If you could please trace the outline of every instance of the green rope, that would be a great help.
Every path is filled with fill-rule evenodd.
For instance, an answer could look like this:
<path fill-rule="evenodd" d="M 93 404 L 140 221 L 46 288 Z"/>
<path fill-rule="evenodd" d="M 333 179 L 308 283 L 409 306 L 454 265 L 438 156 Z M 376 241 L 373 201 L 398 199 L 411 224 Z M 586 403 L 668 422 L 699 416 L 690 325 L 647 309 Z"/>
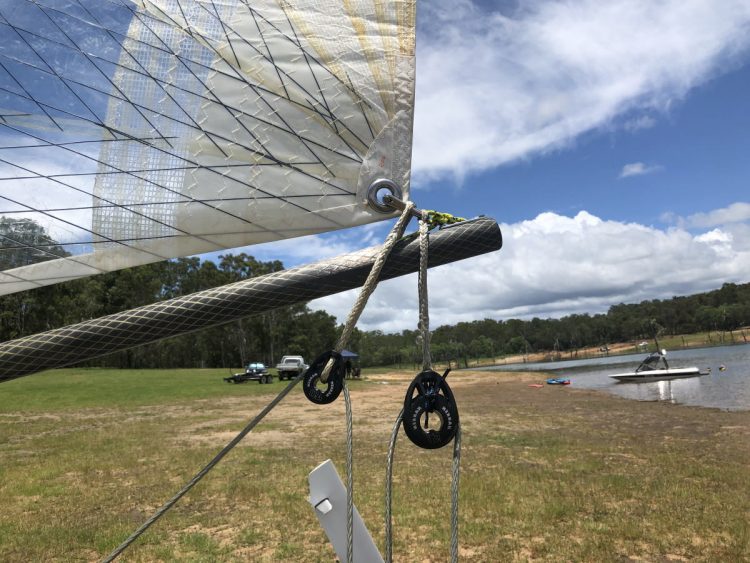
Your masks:
<path fill-rule="evenodd" d="M 422 216 L 426 216 L 425 223 L 426 221 L 428 231 L 464 221 L 466 220 L 465 218 L 451 215 L 451 214 L 430 210 L 421 210 Z M 407 235 L 403 236 L 401 240 L 408 241 L 415 239 L 419 235 L 418 231 L 416 231 Z"/>
<path fill-rule="evenodd" d="M 437 227 L 442 227 L 467 220 L 464 218 L 451 215 L 451 214 L 440 212 L 433 210 L 422 210 L 427 215 L 426 220 L 429 231 Z"/>

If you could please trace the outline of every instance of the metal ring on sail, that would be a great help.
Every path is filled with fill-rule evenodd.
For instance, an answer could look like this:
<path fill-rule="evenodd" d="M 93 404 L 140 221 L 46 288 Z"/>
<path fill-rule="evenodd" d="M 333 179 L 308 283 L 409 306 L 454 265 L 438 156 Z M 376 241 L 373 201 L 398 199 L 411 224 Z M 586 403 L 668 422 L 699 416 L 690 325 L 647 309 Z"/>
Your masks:
<path fill-rule="evenodd" d="M 393 181 L 386 179 L 378 179 L 369 186 L 368 191 L 368 204 L 374 209 L 382 213 L 392 213 L 396 207 L 387 204 L 382 194 L 385 190 L 390 196 L 402 200 L 402 189 Z"/>
<path fill-rule="evenodd" d="M 349 227 L 389 217 L 367 206 L 368 187 L 378 178 L 389 178 L 402 187 L 408 198 L 414 89 L 415 0 L 253 0 L 68 0 L 0 1 L 0 294 L 155 261 Z"/>

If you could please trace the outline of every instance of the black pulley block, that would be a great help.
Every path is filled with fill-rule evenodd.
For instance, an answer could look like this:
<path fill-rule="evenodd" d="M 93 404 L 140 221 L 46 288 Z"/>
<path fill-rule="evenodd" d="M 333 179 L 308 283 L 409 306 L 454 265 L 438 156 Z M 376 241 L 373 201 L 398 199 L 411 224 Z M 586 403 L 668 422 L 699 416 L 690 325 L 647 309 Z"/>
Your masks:
<path fill-rule="evenodd" d="M 403 421 L 405 433 L 414 444 L 425 449 L 435 449 L 445 446 L 454 438 L 459 422 L 458 410 L 453 394 L 444 377 L 431 370 L 427 370 L 418 374 L 408 388 L 405 399 Z"/>
<path fill-rule="evenodd" d="M 305 373 L 303 380 L 303 388 L 305 396 L 312 402 L 318 404 L 329 404 L 336 400 L 342 391 L 345 372 L 345 364 L 340 354 L 334 351 L 329 351 L 322 354 L 313 362 Z M 322 383 L 320 379 L 325 367 L 331 358 L 334 362 L 326 383 Z"/>

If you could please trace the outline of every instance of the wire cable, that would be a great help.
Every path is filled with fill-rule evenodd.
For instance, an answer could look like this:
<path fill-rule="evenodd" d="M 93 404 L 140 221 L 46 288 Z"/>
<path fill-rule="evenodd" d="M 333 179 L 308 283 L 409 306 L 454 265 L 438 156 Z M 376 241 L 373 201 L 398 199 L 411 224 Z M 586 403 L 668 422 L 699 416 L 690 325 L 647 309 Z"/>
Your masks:
<path fill-rule="evenodd" d="M 147 520 L 101 562 L 108 563 L 113 561 L 152 525 L 170 509 L 186 494 L 238 444 L 265 416 L 273 410 L 303 377 L 304 372 L 294 379 L 254 418 L 201 470 L 177 493 L 163 505 Z"/>

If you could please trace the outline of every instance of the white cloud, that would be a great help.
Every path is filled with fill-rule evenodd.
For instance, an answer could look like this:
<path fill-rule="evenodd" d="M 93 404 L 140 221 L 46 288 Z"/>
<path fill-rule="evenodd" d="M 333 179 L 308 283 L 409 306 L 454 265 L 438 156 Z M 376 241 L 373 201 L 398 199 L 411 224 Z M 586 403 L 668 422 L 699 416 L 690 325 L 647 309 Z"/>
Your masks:
<path fill-rule="evenodd" d="M 738 65 L 750 47 L 750 3 L 746 0 L 728 0 L 719 3 L 708 0 L 608 0 L 571 0 L 564 2 L 545 0 L 523 4 L 511 14 L 485 11 L 469 1 L 435 0 L 421 5 L 414 156 L 415 184 L 450 175 L 458 177 L 570 144 L 578 135 L 634 114 L 664 111 L 692 88 Z M 650 126 L 653 118 L 645 118 L 625 128 Z"/>
<path fill-rule="evenodd" d="M 741 223 L 732 230 L 720 228 L 696 235 L 679 228 L 663 230 L 638 224 L 603 220 L 584 211 L 573 217 L 544 212 L 532 220 L 502 226 L 505 247 L 497 252 L 430 270 L 429 285 L 431 326 L 488 318 L 498 319 L 561 316 L 573 313 L 604 312 L 613 304 L 694 293 L 720 287 L 723 282 L 746 282 L 750 280 L 750 227 Z M 395 331 L 417 327 L 416 277 L 412 275 L 382 283 L 372 296 L 359 324 L 361 329 Z M 357 292 L 351 291 L 314 301 L 311 306 L 324 309 L 343 322 Z"/>
<path fill-rule="evenodd" d="M 647 165 L 641 162 L 637 162 L 624 165 L 619 175 L 619 178 L 624 178 L 649 174 L 662 170 L 664 168 L 659 165 Z"/>
<path fill-rule="evenodd" d="M 225 254 L 239 254 L 244 252 L 259 260 L 265 261 L 280 260 L 288 268 L 353 252 L 360 249 L 381 244 L 394 221 L 388 221 L 363 225 L 352 228 L 319 235 L 313 235 L 276 241 L 237 248 L 218 251 L 201 255 L 202 259 L 217 261 L 218 256 Z"/>
<path fill-rule="evenodd" d="M 623 123 L 623 128 L 627 131 L 633 133 L 641 130 L 648 129 L 655 126 L 657 122 L 655 118 L 647 115 L 643 115 L 633 119 L 628 120 Z"/>
<path fill-rule="evenodd" d="M 688 227 L 707 228 L 741 222 L 750 220 L 750 203 L 744 202 L 736 202 L 727 207 L 715 210 L 705 213 L 698 213 L 688 216 L 684 222 Z"/>
<path fill-rule="evenodd" d="M 97 165 L 93 160 L 64 150 L 40 144 L 38 146 L 6 151 L 12 155 L 13 164 L 8 160 L 0 163 L 0 214 L 19 219 L 31 219 L 43 226 L 53 239 L 64 244 L 90 240 L 91 216 L 91 195 L 94 177 L 83 174 L 95 172 Z M 0 136 L 0 144 L 14 145 L 7 136 Z M 70 251 L 77 252 L 81 248 L 73 247 Z M 36 210 L 47 210 L 44 213 Z"/>

